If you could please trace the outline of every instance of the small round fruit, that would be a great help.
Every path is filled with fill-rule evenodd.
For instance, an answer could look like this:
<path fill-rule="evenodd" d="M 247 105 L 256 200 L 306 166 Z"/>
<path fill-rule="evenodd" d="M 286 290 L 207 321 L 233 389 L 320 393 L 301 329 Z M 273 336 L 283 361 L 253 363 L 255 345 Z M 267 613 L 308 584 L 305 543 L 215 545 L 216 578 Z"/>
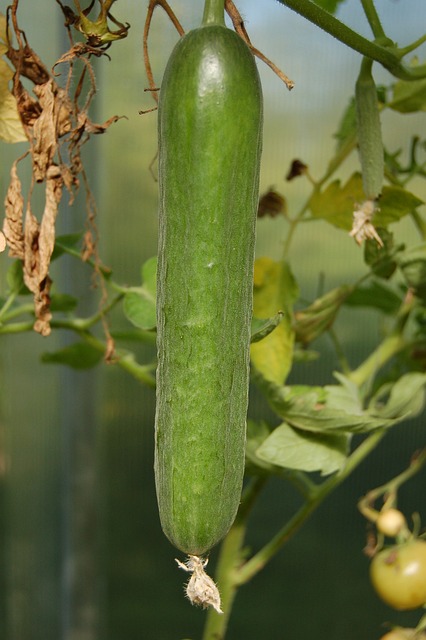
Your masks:
<path fill-rule="evenodd" d="M 394 508 L 390 508 L 382 511 L 377 518 L 376 522 L 376 526 L 379 531 L 385 535 L 391 537 L 397 536 L 400 532 L 406 525 L 406 521 L 404 515 L 398 510 Z"/>
<path fill-rule="evenodd" d="M 408 640 L 414 637 L 415 629 L 404 629 L 395 629 L 387 633 L 379 639 L 381 640 Z"/>
<path fill-rule="evenodd" d="M 415 539 L 415 540 L 383 550 L 376 555 L 371 562 L 370 571 L 371 582 L 380 598 L 389 605 L 398 610 L 408 610 L 420 607 L 426 603 L 426 541 Z"/>

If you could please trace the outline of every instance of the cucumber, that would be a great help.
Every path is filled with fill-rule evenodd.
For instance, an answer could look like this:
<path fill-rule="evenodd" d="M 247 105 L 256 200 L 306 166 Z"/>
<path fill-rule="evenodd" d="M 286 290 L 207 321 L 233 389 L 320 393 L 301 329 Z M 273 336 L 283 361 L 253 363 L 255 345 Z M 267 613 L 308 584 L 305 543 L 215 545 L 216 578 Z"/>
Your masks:
<path fill-rule="evenodd" d="M 158 116 L 159 153 L 159 250 L 157 280 L 157 344 L 158 356 L 155 455 L 155 480 L 162 529 L 173 545 L 193 558 L 205 554 L 225 536 L 234 520 L 240 500 L 244 469 L 246 421 L 248 398 L 250 329 L 252 310 L 253 265 L 262 131 L 262 91 L 255 61 L 247 45 L 235 32 L 224 26 L 223 1 L 206 8 L 202 26 L 188 33 L 178 42 L 169 59 L 160 89 Z"/>
<path fill-rule="evenodd" d="M 380 196 L 382 189 L 384 174 L 384 155 L 377 90 L 372 73 L 372 63 L 370 59 L 364 58 L 361 64 L 361 69 L 355 87 L 356 120 L 358 141 L 358 147 L 362 171 L 363 185 L 364 192 L 367 200 L 376 201 Z"/>

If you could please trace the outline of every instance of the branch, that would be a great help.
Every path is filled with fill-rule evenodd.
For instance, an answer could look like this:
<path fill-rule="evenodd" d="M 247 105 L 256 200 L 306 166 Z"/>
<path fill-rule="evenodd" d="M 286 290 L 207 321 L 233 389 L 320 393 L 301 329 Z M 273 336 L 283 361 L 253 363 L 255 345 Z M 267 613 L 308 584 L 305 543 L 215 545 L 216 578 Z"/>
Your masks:
<path fill-rule="evenodd" d="M 277 0 L 282 4 L 288 7 L 328 33 L 344 44 L 361 54 L 379 63 L 393 75 L 403 80 L 414 80 L 426 77 L 426 65 L 419 65 L 415 67 L 407 67 L 400 62 L 407 48 L 399 50 L 395 47 L 391 48 L 370 41 L 359 34 L 310 0 Z"/>

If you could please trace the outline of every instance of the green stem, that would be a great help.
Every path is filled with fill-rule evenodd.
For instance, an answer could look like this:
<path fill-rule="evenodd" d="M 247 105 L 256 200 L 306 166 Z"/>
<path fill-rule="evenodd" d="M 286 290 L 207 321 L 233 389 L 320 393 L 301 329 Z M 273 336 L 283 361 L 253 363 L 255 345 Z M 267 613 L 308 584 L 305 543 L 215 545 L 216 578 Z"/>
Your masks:
<path fill-rule="evenodd" d="M 75 332 L 85 341 L 102 353 L 105 353 L 106 347 L 105 343 L 101 340 L 97 338 L 88 330 L 99 318 L 99 314 L 86 319 L 75 318 L 71 319 L 52 319 L 51 324 L 52 328 L 57 328 L 69 330 Z M 114 363 L 121 368 L 132 375 L 134 378 L 152 388 L 155 388 L 156 383 L 155 376 L 152 372 L 155 365 L 140 365 L 136 360 L 133 353 L 123 353 L 118 352 Z M 0 327 L 0 335 L 5 334 L 15 334 L 33 331 L 34 321 L 9 323 Z"/>
<path fill-rule="evenodd" d="M 12 308 L 11 311 L 7 312 L 10 306 L 8 303 L 13 297 L 12 303 L 16 296 L 10 296 L 6 302 L 4 306 L 0 315 L 1 324 L 5 324 L 18 317 L 24 315 L 34 315 L 34 303 L 23 304 L 17 307 Z"/>
<path fill-rule="evenodd" d="M 204 11 L 202 22 L 202 26 L 212 25 L 216 25 L 225 26 L 225 22 L 224 11 L 225 0 L 205 0 Z"/>
<path fill-rule="evenodd" d="M 375 375 L 389 360 L 407 345 L 402 335 L 398 334 L 392 334 L 383 340 L 383 341 L 358 368 L 347 375 L 348 378 L 359 387 L 371 380 Z"/>
<path fill-rule="evenodd" d="M 369 491 L 364 497 L 359 500 L 358 505 L 359 510 L 364 514 L 368 514 L 374 503 L 379 497 L 384 496 L 387 498 L 391 495 L 395 496 L 399 487 L 405 483 L 421 470 L 422 466 L 426 463 L 426 449 L 423 449 L 418 455 L 414 457 L 407 469 L 402 472 L 392 479 L 384 484 Z"/>
<path fill-rule="evenodd" d="M 18 292 L 12 292 L 5 301 L 1 309 L 0 310 L 0 322 L 3 321 L 4 317 L 18 295 Z"/>
<path fill-rule="evenodd" d="M 388 41 L 388 39 L 384 31 L 379 17 L 374 4 L 373 0 L 361 0 L 362 5 L 366 16 L 371 28 L 376 41 L 381 41 L 384 43 Z"/>
<path fill-rule="evenodd" d="M 407 346 L 407 342 L 403 335 L 404 330 L 413 309 L 416 303 L 414 296 L 407 294 L 405 301 L 401 305 L 393 330 L 358 368 L 346 376 L 359 388 L 373 379 L 377 372 L 397 354 Z"/>
<path fill-rule="evenodd" d="M 260 476 L 252 479 L 244 492 L 241 504 L 235 521 L 226 537 L 222 543 L 216 573 L 216 578 L 221 596 L 223 614 L 218 614 L 213 609 L 209 610 L 203 635 L 201 640 L 222 640 L 224 639 L 237 589 L 235 578 L 236 572 L 243 559 L 242 552 L 247 526 L 248 517 L 256 500 L 267 480 L 267 476 Z"/>
<path fill-rule="evenodd" d="M 7 324 L 0 327 L 0 335 L 10 334 L 14 334 L 28 332 L 33 330 L 34 321 L 27 321 L 23 322 L 16 322 Z"/>
<path fill-rule="evenodd" d="M 412 80 L 426 77 L 426 65 L 419 65 L 416 67 L 407 67 L 401 63 L 402 52 L 395 48 L 389 48 L 370 41 L 357 33 L 326 11 L 310 0 L 277 0 L 282 4 L 288 7 L 301 15 L 343 43 L 361 54 L 378 62 L 391 73 L 396 77 L 405 80 Z"/>
<path fill-rule="evenodd" d="M 281 548 L 300 528 L 330 493 L 340 485 L 378 444 L 385 434 L 385 430 L 377 430 L 366 438 L 348 458 L 345 467 L 329 479 L 318 486 L 316 494 L 311 500 L 306 501 L 292 519 L 283 526 L 276 536 L 249 560 L 237 571 L 235 579 L 238 586 L 244 584 L 254 577 L 272 558 Z"/>
<path fill-rule="evenodd" d="M 417 40 L 410 44 L 405 47 L 403 47 L 399 48 L 399 53 L 401 57 L 403 57 L 409 53 L 410 53 L 419 47 L 425 42 L 426 42 L 426 34 L 422 36 Z"/>
<path fill-rule="evenodd" d="M 339 363 L 341 369 L 344 375 L 348 375 L 351 371 L 350 366 L 343 348 L 334 329 L 332 327 L 328 330 L 328 334 L 333 344 L 334 350 Z"/>
<path fill-rule="evenodd" d="M 118 350 L 113 361 L 118 366 L 127 372 L 131 374 L 134 378 L 152 388 L 155 388 L 156 382 L 152 371 L 155 367 L 151 364 L 147 365 L 140 365 L 136 360 L 133 353 L 127 352 L 121 352 Z M 104 342 L 96 337 L 91 333 L 86 328 L 82 329 L 75 320 L 52 320 L 51 324 L 52 328 L 59 328 L 72 330 L 78 334 L 82 339 L 100 352 L 104 354 L 106 350 L 106 346 Z"/>
<path fill-rule="evenodd" d="M 286 260 L 289 253 L 292 240 L 298 225 L 303 219 L 310 206 L 310 201 L 321 189 L 325 182 L 327 182 L 344 161 L 350 154 L 356 146 L 357 140 L 356 135 L 354 134 L 349 136 L 342 146 L 338 148 L 335 154 L 328 164 L 325 174 L 319 180 L 314 183 L 314 188 L 308 199 L 303 205 L 295 217 L 289 221 L 289 227 L 284 244 L 283 255 L 283 260 Z"/>

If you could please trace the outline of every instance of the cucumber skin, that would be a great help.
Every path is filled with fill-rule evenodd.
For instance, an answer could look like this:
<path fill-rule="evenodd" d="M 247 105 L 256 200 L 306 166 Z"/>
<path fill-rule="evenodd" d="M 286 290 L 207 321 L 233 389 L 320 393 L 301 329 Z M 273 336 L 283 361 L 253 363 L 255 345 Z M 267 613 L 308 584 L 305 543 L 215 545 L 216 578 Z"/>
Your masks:
<path fill-rule="evenodd" d="M 384 175 L 384 156 L 379 108 L 376 85 L 370 71 L 364 70 L 357 80 L 355 87 L 357 134 L 358 138 L 358 145 L 362 171 L 363 187 L 366 198 L 373 200 L 378 199 L 382 190 Z"/>
<path fill-rule="evenodd" d="M 156 489 L 162 529 L 174 546 L 190 555 L 204 555 L 224 537 L 232 524 L 240 501 L 244 470 L 249 374 L 249 358 L 254 252 L 262 129 L 262 91 L 255 61 L 247 46 L 237 34 L 223 26 L 207 25 L 190 32 L 177 43 L 166 68 L 159 96 L 159 249 L 157 283 L 157 348 L 158 352 L 155 462 Z"/>

